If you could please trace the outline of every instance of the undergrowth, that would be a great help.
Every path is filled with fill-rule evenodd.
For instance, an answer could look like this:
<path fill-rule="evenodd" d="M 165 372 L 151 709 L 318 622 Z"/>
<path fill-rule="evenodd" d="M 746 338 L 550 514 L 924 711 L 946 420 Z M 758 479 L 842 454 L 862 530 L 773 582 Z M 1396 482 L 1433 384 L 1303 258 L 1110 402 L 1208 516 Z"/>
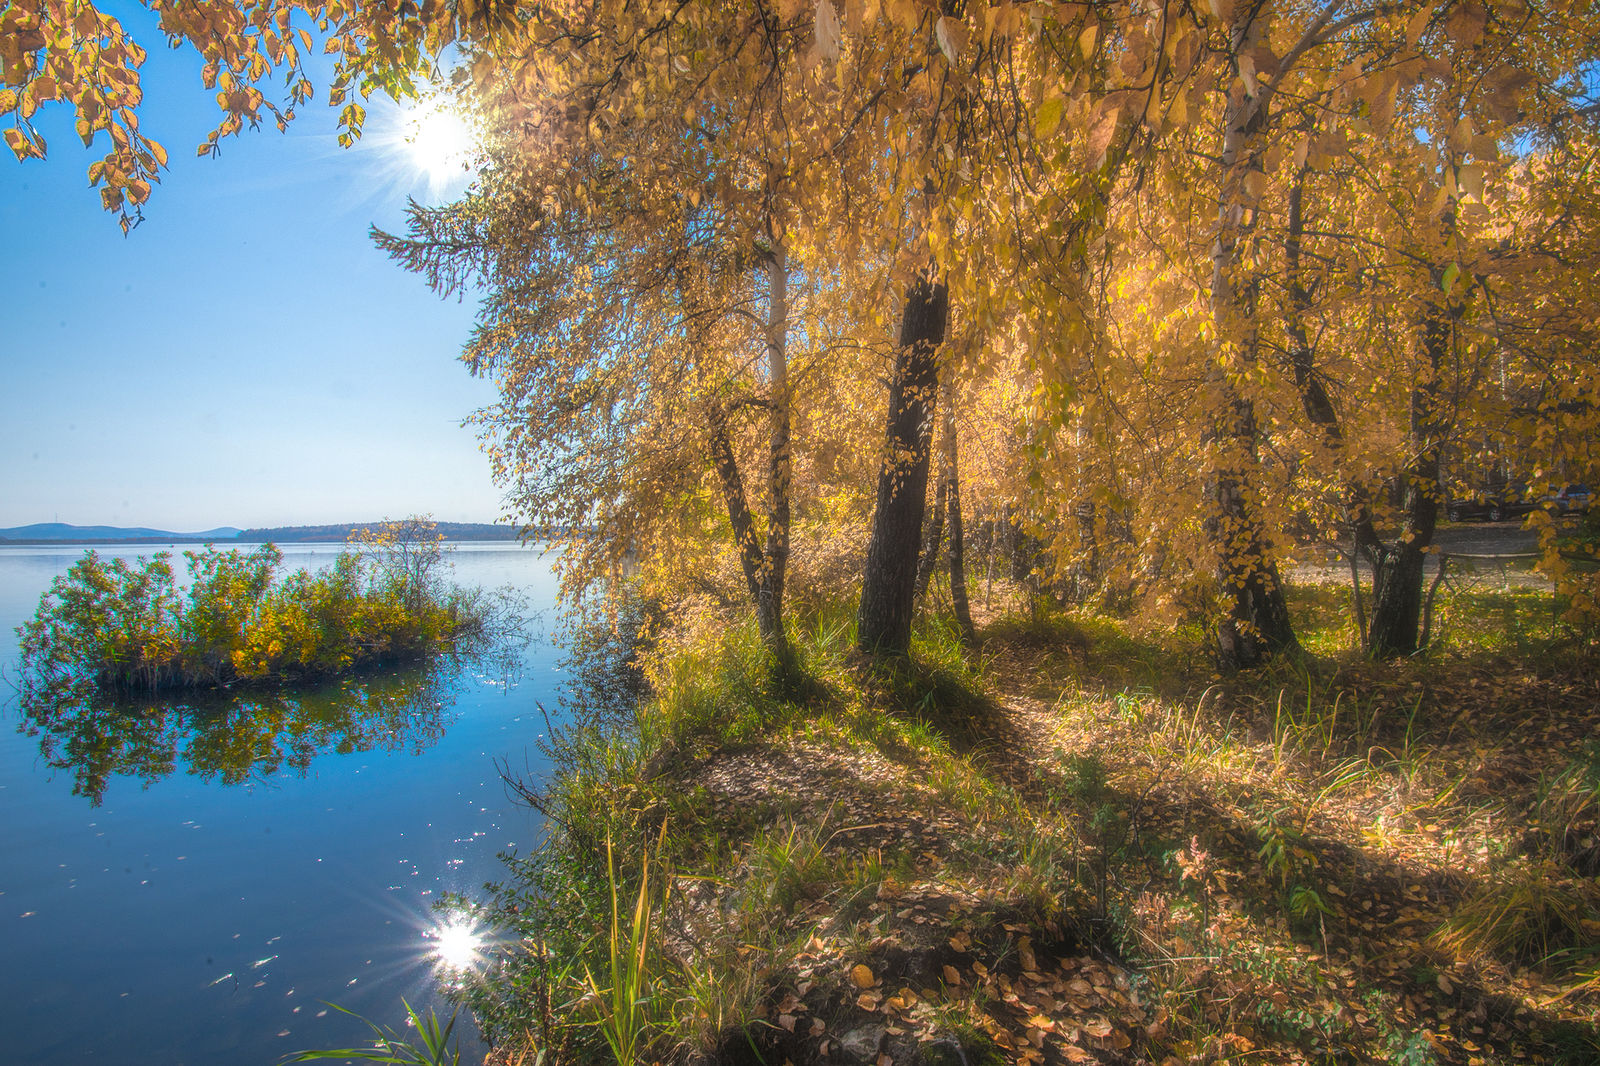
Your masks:
<path fill-rule="evenodd" d="M 750 627 L 662 628 L 649 648 L 618 641 L 603 655 L 646 699 L 585 703 L 554 735 L 551 778 L 517 786 L 548 817 L 549 837 L 539 852 L 515 859 L 487 914 L 521 945 L 465 994 L 501 1062 L 959 1061 L 1584 1062 L 1592 1050 L 1600 981 L 1594 882 L 1597 713 L 1590 650 L 1568 632 L 1524 619 L 1514 640 L 1483 631 L 1521 596 L 1486 594 L 1484 612 L 1446 624 L 1428 658 L 1381 667 L 1350 653 L 1286 660 L 1247 677 L 1216 678 L 1197 649 L 1154 643 L 1107 620 L 1048 610 L 988 619 L 973 650 L 940 618 L 920 625 L 911 656 L 884 664 L 856 654 L 849 612 L 828 605 L 790 622 L 797 666 L 776 673 Z M 1324 592 L 1299 600 L 1308 644 L 1345 623 Z"/>

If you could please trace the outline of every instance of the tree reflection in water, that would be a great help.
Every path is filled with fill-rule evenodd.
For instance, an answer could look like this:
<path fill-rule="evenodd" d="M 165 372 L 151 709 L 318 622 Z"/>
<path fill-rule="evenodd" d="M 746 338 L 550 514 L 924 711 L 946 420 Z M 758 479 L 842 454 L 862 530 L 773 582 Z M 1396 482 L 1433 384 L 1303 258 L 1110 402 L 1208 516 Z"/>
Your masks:
<path fill-rule="evenodd" d="M 447 660 L 385 671 L 308 689 L 260 690 L 180 698 L 110 698 L 95 694 L 92 686 L 59 686 L 22 693 L 22 732 L 39 740 L 41 756 L 50 767 L 73 774 L 73 792 L 100 806 L 112 777 L 138 778 L 145 787 L 181 769 L 204 780 L 233 785 L 264 780 L 286 770 L 303 777 L 317 757 L 330 753 L 424 751 L 439 739 L 454 718 L 454 708 L 466 659 Z"/>

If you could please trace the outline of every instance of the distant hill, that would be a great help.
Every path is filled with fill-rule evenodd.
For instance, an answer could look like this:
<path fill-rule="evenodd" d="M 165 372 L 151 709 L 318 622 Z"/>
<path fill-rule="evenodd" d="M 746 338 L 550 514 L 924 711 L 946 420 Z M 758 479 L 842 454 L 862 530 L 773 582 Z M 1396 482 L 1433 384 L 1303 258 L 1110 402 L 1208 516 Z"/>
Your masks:
<path fill-rule="evenodd" d="M 223 527 L 197 532 L 178 532 L 141 527 L 79 526 L 61 523 L 44 523 L 0 529 L 0 543 L 40 544 L 45 543 L 98 543 L 115 544 L 232 542 L 249 543 L 345 542 L 353 531 L 380 523 L 370 522 L 322 525 L 254 528 L 241 530 L 235 527 Z M 436 526 L 448 541 L 514 541 L 522 535 L 522 527 L 500 524 L 440 522 Z M 548 534 L 549 530 L 540 530 L 537 535 Z"/>
<path fill-rule="evenodd" d="M 62 523 L 39 523 L 20 527 L 0 528 L 0 541 L 21 542 L 130 542 L 173 541 L 196 542 L 236 539 L 242 531 L 235 527 L 223 527 L 197 532 L 177 532 L 140 527 L 78 526 Z"/>
<path fill-rule="evenodd" d="M 321 525 L 251 528 L 238 532 L 237 540 L 248 543 L 345 542 L 352 532 L 381 524 L 377 522 Z M 523 527 L 499 524 L 437 522 L 436 527 L 447 540 L 496 541 L 519 539 Z"/>

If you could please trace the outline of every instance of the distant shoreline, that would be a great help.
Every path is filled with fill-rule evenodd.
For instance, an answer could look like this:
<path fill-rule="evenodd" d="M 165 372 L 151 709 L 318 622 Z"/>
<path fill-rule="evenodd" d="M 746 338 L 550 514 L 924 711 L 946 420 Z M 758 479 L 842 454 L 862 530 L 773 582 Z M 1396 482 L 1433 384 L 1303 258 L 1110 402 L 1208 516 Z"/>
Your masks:
<path fill-rule="evenodd" d="M 77 537 L 68 532 L 47 536 L 0 536 L 0 546 L 69 546 L 214 545 L 220 547 L 257 545 L 266 543 L 283 544 L 308 543 L 346 543 L 353 532 L 382 524 L 374 522 L 315 526 L 278 527 L 243 530 L 232 536 L 172 533 L 143 533 L 130 536 L 96 535 L 91 531 Z M 519 542 L 546 541 L 584 531 L 549 527 L 517 527 L 488 524 L 460 523 L 437 523 L 438 531 L 446 542 Z"/>

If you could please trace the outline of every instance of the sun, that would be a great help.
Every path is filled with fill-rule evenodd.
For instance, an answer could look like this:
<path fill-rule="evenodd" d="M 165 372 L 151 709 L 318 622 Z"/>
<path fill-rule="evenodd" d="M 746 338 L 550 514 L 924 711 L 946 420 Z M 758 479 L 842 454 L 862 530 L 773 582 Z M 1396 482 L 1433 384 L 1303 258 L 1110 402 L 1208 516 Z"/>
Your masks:
<path fill-rule="evenodd" d="M 480 960 L 484 941 L 483 933 L 469 919 L 455 918 L 441 925 L 430 933 L 434 942 L 431 951 L 436 960 L 448 969 L 458 970 L 470 968 Z"/>
<path fill-rule="evenodd" d="M 404 144 L 404 155 L 409 166 L 426 179 L 431 189 L 438 190 L 471 174 L 476 148 L 476 139 L 468 122 L 436 97 L 426 97 L 412 103 L 403 110 L 400 117 L 400 130 Z"/>

